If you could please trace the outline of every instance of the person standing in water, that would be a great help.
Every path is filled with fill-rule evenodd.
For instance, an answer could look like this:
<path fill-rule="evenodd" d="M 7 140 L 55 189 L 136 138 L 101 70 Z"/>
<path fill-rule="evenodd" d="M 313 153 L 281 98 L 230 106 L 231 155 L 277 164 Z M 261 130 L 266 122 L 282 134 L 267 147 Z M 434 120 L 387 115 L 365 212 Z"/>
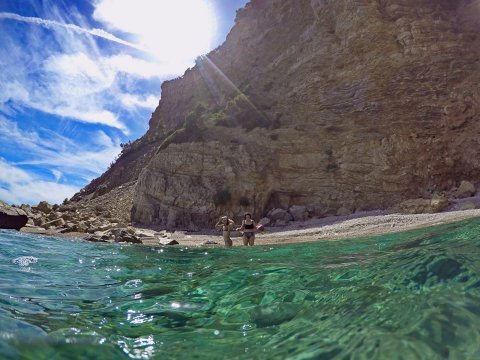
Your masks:
<path fill-rule="evenodd" d="M 254 220 L 253 221 L 252 216 L 251 214 L 247 212 L 244 216 L 241 227 L 238 229 L 243 232 L 243 242 L 244 246 L 253 246 L 254 244 L 255 238 L 256 224 Z"/>
<path fill-rule="evenodd" d="M 231 230 L 232 230 L 234 225 L 234 221 L 230 219 L 226 216 L 222 216 L 219 220 L 215 226 L 215 228 L 221 229 L 223 233 L 223 238 L 225 243 L 225 247 L 230 247 L 233 245 L 232 241 L 230 237 Z"/>

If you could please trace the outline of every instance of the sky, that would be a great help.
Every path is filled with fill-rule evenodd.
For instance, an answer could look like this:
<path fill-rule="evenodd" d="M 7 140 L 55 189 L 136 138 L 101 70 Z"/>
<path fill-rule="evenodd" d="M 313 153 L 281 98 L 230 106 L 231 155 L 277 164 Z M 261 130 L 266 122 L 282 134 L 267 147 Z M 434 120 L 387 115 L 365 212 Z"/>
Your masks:
<path fill-rule="evenodd" d="M 210 51 L 222 43 L 233 25 L 236 10 L 244 6 L 248 0 L 0 0 L 0 200 L 13 204 L 36 204 L 43 199 L 53 203 L 61 203 L 104 172 L 120 152 L 120 144 L 137 139 L 147 131 L 149 118 L 161 99 L 161 82 L 180 76 L 193 65 L 196 57 Z"/>

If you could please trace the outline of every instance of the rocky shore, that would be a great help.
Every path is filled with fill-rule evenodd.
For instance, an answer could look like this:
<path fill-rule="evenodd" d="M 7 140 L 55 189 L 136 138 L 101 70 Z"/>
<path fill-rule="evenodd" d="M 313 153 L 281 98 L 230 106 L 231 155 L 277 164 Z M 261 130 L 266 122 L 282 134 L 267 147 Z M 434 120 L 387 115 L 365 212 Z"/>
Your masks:
<path fill-rule="evenodd" d="M 330 241 L 367 236 L 372 236 L 405 231 L 425 227 L 449 223 L 473 218 L 480 217 L 480 209 L 472 209 L 430 214 L 388 214 L 382 211 L 374 211 L 344 216 L 333 216 L 321 219 L 311 219 L 304 221 L 292 222 L 286 227 L 267 227 L 265 232 L 256 235 L 256 245 L 275 245 L 293 243 L 303 243 L 319 241 Z M 151 246 L 177 245 L 186 246 L 223 246 L 222 233 L 213 231 L 195 232 L 176 231 L 172 232 L 133 228 L 119 229 L 107 231 L 103 233 L 86 234 L 77 232 L 63 233 L 53 230 L 47 230 L 37 227 L 27 226 L 20 231 L 24 232 L 100 242 L 131 242 Z M 242 246 L 240 233 L 232 233 L 233 246 Z"/>
<path fill-rule="evenodd" d="M 460 186 L 451 192 L 424 199 L 413 199 L 402 202 L 387 210 L 363 211 L 352 213 L 345 209 L 327 217 L 316 217 L 311 208 L 304 206 L 292 206 L 288 209 L 280 208 L 271 209 L 258 222 L 265 226 L 266 232 L 258 233 L 256 244 L 274 244 L 338 239 L 394 232 L 460 220 L 480 216 L 480 195 L 476 195 L 476 189 L 473 184 L 463 181 Z M 24 232 L 80 239 L 96 242 L 123 242 L 150 245 L 223 245 L 221 234 L 210 228 L 192 231 L 191 229 L 150 227 L 137 227 L 128 218 L 128 203 L 111 193 L 96 196 L 88 201 L 66 201 L 61 205 L 56 204 L 52 205 L 44 201 L 35 206 L 26 205 L 12 206 L 0 202 L 0 218 L 2 222 L 0 228 L 19 229 Z M 232 237 L 239 240 L 236 244 L 241 245 L 241 234 L 233 232 Z M 241 219 L 234 217 L 239 225 Z"/>

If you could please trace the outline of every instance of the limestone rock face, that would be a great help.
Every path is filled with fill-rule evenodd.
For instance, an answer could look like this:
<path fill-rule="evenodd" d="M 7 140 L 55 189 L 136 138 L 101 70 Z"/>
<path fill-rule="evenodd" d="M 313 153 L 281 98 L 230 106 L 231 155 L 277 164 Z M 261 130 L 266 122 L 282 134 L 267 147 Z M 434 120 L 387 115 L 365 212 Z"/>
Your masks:
<path fill-rule="evenodd" d="M 480 176 L 479 140 L 480 77 L 479 64 L 480 0 L 252 0 L 237 16 L 236 23 L 223 45 L 202 58 L 180 78 L 163 84 L 161 101 L 152 116 L 147 134 L 135 143 L 135 167 L 130 168 L 126 157 L 109 171 L 113 174 L 121 174 L 120 168 L 139 171 L 128 176 L 129 181 L 138 177 L 133 198 L 132 220 L 139 224 L 163 225 L 169 228 L 193 228 L 212 225 L 217 217 L 224 214 L 238 218 L 247 209 L 258 220 L 271 209 L 304 206 L 314 210 L 312 215 L 331 215 L 343 210 L 354 211 L 386 208 L 408 199 L 424 198 L 450 189 L 462 179 L 474 183 Z"/>

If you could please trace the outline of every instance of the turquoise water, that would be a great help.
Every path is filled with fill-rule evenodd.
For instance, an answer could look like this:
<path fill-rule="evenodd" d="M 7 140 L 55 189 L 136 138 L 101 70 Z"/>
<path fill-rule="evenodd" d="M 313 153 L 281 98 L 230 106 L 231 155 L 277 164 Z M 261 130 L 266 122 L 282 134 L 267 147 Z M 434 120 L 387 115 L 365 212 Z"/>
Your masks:
<path fill-rule="evenodd" d="M 480 359 L 480 219 L 390 235 L 341 241 L 277 246 L 258 246 L 251 248 L 156 248 L 127 245 L 99 244 L 0 231 L 0 355 L 6 359 L 317 359 Z"/>

